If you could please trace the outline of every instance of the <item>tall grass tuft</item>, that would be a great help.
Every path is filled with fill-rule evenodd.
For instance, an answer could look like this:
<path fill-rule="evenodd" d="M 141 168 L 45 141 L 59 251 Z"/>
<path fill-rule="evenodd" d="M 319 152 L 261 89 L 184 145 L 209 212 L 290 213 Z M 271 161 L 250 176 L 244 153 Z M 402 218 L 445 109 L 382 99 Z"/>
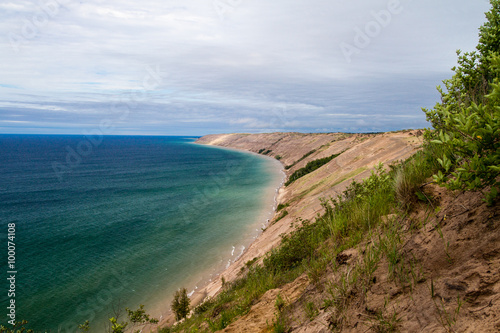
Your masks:
<path fill-rule="evenodd" d="M 440 169 L 440 165 L 437 161 L 437 157 L 441 153 L 440 148 L 435 145 L 429 145 L 424 148 L 424 150 L 418 152 L 410 158 L 395 167 L 394 182 L 394 191 L 397 201 L 404 210 L 410 210 L 418 200 L 428 201 L 429 199 L 423 191 L 422 186 L 432 175 Z"/>

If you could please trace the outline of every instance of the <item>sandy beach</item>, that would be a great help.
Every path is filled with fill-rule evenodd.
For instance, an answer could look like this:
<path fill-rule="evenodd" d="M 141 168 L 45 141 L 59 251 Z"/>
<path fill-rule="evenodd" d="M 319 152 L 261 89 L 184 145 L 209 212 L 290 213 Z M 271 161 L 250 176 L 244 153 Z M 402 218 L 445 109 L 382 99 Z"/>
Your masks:
<path fill-rule="evenodd" d="M 273 180 L 262 199 L 262 209 L 255 221 L 249 225 L 245 233 L 247 236 L 243 242 L 234 246 L 232 250 L 229 249 L 227 258 L 214 266 L 197 274 L 197 278 L 186 281 L 185 287 L 188 291 L 191 307 L 193 308 L 200 304 L 208 297 L 213 297 L 218 293 L 222 286 L 222 276 L 227 281 L 231 281 L 236 277 L 242 266 L 251 258 L 255 257 L 257 247 L 254 245 L 262 236 L 264 232 L 275 215 L 277 204 L 279 201 L 279 194 L 282 193 L 286 176 L 284 169 L 284 165 L 278 160 L 272 157 L 261 155 L 244 149 L 240 149 L 217 146 L 207 146 L 207 148 L 231 150 L 253 155 L 266 160 L 270 161 L 267 171 L 272 176 Z M 169 326 L 175 323 L 175 317 L 170 308 L 170 303 L 172 299 L 172 294 L 166 300 L 152 309 L 151 313 L 160 313 L 159 320 L 160 318 L 159 327 Z M 168 310 L 165 310 L 165 304 L 168 304 Z"/>
<path fill-rule="evenodd" d="M 280 186 L 274 190 L 272 197 L 264 198 L 263 206 L 272 205 L 274 209 L 278 203 L 289 203 L 290 206 L 286 208 L 289 214 L 275 223 L 273 209 L 268 216 L 270 222 L 249 245 L 241 256 L 228 267 L 221 270 L 191 295 L 191 304 L 193 308 L 207 297 L 214 297 L 222 288 L 222 277 L 228 283 L 238 278 L 245 263 L 256 258 L 260 262 L 265 254 L 280 243 L 282 234 L 286 234 L 293 230 L 292 224 L 297 218 L 312 219 L 322 210 L 320 199 L 340 194 L 353 179 L 360 180 L 370 175 L 370 170 L 381 161 L 389 162 L 401 159 L 413 154 L 422 141 L 412 133 L 388 133 L 377 135 L 371 135 L 334 133 L 318 134 L 280 133 L 247 135 L 243 134 L 216 135 L 203 137 L 196 142 L 221 148 L 249 152 L 255 154 L 264 149 L 271 153 L 263 158 L 271 158 L 284 177 L 305 166 L 309 161 L 335 154 L 342 153 L 337 159 L 311 175 L 306 176 L 291 186 L 284 187 L 282 182 Z M 172 313 L 166 313 L 160 322 L 160 326 L 170 326 L 176 322 Z M 283 171 L 285 165 L 293 167 Z M 311 152 L 307 158 L 301 158 Z M 268 219 L 262 216 L 263 222 Z"/>

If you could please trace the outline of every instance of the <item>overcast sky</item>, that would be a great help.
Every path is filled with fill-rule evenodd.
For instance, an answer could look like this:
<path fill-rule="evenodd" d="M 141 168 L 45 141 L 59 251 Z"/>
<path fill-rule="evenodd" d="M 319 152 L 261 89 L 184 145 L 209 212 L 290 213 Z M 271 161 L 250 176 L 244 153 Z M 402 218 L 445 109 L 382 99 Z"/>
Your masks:
<path fill-rule="evenodd" d="M 489 2 L 485 0 L 189 0 L 182 1 L 163 0 L 1 0 L 0 5 L 0 133 L 73 133 L 100 132 L 106 134 L 199 135 L 211 133 L 290 131 L 315 132 L 339 131 L 356 132 L 380 131 L 428 127 L 421 107 L 432 107 L 439 99 L 435 86 L 451 76 L 450 68 L 456 64 L 456 50 L 472 51 L 477 44 L 479 27 L 485 20 L 484 12 L 489 11 Z"/>

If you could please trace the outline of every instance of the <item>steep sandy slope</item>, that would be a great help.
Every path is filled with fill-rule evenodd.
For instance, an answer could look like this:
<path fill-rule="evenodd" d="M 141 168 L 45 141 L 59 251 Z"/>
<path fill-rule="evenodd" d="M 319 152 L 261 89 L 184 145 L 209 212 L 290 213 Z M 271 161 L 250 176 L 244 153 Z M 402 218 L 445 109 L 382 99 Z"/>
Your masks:
<path fill-rule="evenodd" d="M 340 194 L 353 179 L 359 180 L 369 176 L 372 168 L 380 163 L 387 165 L 393 162 L 405 159 L 414 154 L 421 144 L 420 132 L 403 131 L 404 132 L 376 134 L 344 134 L 340 133 L 324 134 L 279 133 L 263 134 L 233 134 L 211 135 L 200 138 L 197 143 L 240 149 L 255 152 L 260 152 L 269 156 L 279 157 L 281 162 L 286 166 L 292 165 L 308 153 L 315 151 L 285 172 L 289 175 L 307 164 L 307 162 L 335 154 L 342 153 L 325 165 L 279 191 L 278 203 L 290 205 L 285 209 L 289 214 L 278 220 L 279 213 L 266 229 L 237 262 L 230 266 L 221 276 L 229 282 L 237 278 L 245 263 L 255 258 L 260 258 L 268 251 L 279 244 L 282 234 L 292 231 L 291 224 L 299 218 L 306 219 L 311 219 L 322 210 L 319 198 L 326 198 Z M 207 296 L 214 296 L 221 287 L 221 282 L 220 278 L 214 281 L 207 287 L 197 293 L 194 297 L 198 299 Z M 267 316 L 260 317 L 251 319 L 253 332 L 266 327 Z M 226 331 L 237 332 L 229 326 Z"/>
<path fill-rule="evenodd" d="M 425 184 L 424 189 L 433 204 L 417 206 L 410 215 L 399 213 L 386 217 L 387 223 L 394 223 L 401 243 L 398 249 L 400 258 L 396 264 L 400 272 L 394 269 L 385 257 L 379 262 L 368 285 L 362 288 L 349 287 L 345 292 L 343 313 L 338 313 L 335 307 L 325 307 L 325 300 L 331 299 L 331 286 L 364 265 L 365 249 L 377 242 L 377 231 L 358 248 L 347 250 L 340 254 L 326 274 L 313 284 L 305 274 L 283 287 L 267 291 L 247 314 L 225 328 L 222 332 L 273 332 L 270 325 L 276 317 L 276 299 L 279 294 L 288 302 L 285 314 L 289 332 L 386 332 L 395 330 L 402 332 L 500 332 L 500 206 L 486 207 L 482 192 L 452 193 L 432 184 Z M 364 179 L 378 162 L 389 163 L 407 158 L 417 150 L 421 138 L 410 132 L 372 135 L 320 134 L 313 141 L 305 135 L 291 134 L 262 134 L 255 137 L 239 135 L 214 136 L 202 139 L 206 142 L 255 151 L 272 150 L 271 155 L 280 155 L 287 166 L 311 150 L 317 150 L 297 165 L 287 171 L 288 175 L 311 160 L 343 152 L 342 154 L 314 172 L 303 177 L 280 191 L 279 202 L 288 204 L 288 215 L 271 225 L 267 229 L 240 260 L 223 274 L 227 281 L 234 279 L 245 262 L 260 256 L 280 242 L 279 234 L 291 231 L 290 224 L 298 218 L 310 219 L 321 211 L 320 199 L 338 194 L 354 179 Z M 213 284 L 211 291 L 215 292 L 218 286 Z"/>

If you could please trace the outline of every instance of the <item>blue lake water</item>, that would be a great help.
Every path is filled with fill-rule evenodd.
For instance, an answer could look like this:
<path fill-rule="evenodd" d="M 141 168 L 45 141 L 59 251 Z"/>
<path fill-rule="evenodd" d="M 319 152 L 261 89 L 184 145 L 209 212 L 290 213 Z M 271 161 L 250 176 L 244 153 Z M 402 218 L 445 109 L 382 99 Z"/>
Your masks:
<path fill-rule="evenodd" d="M 9 282 L 4 278 L 0 288 L 1 323 L 6 326 L 9 301 L 15 299 L 17 320 L 26 319 L 37 332 L 75 332 L 75 326 L 89 319 L 93 332 L 102 332 L 107 319 L 114 314 L 114 309 L 137 308 L 141 303 L 157 317 L 168 311 L 168 300 L 178 287 L 192 288 L 234 260 L 255 236 L 272 208 L 272 198 L 282 179 L 275 162 L 247 153 L 193 144 L 194 138 L 173 137 L 108 136 L 102 137 L 22 135 L 0 135 L 0 233 L 3 244 L 0 248 L 2 275 L 8 277 L 7 239 L 8 223 L 15 223 L 16 269 L 15 297 L 8 297 Z"/>

